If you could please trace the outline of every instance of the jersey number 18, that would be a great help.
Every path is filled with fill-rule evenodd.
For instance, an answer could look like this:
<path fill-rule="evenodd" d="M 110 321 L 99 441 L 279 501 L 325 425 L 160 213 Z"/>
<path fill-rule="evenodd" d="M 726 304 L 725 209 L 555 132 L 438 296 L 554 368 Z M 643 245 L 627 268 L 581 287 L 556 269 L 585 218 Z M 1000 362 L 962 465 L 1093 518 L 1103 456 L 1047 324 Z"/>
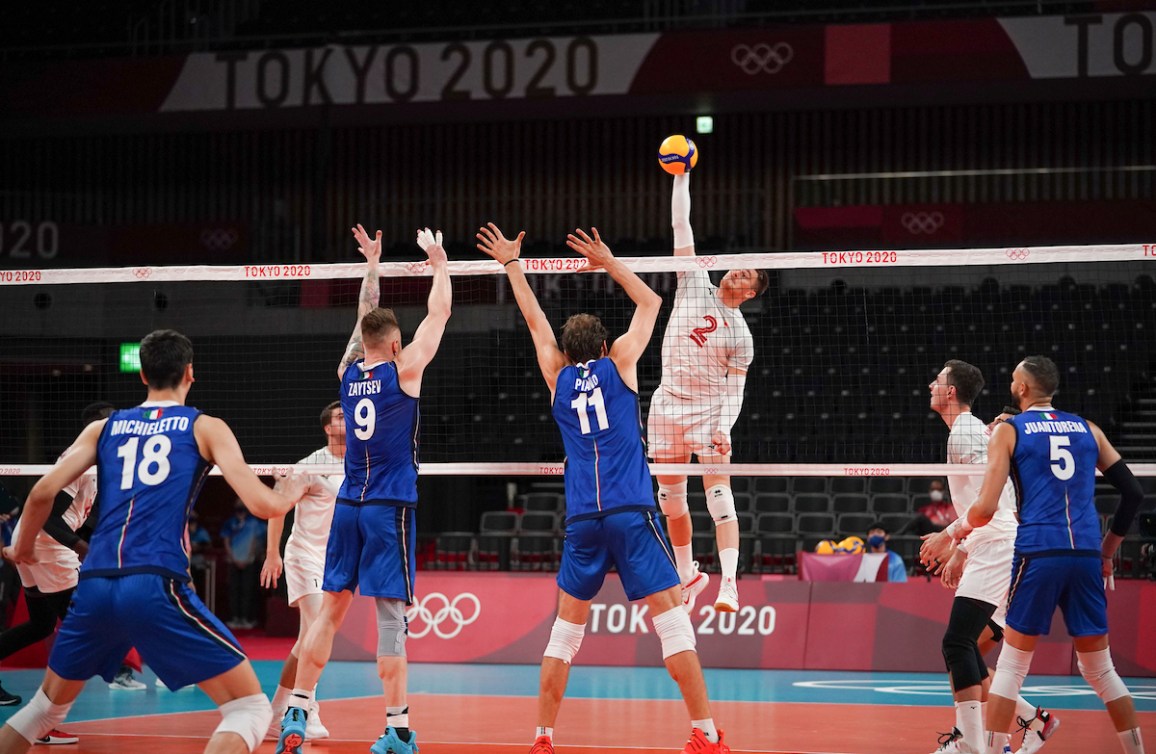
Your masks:
<path fill-rule="evenodd" d="M 170 438 L 164 435 L 153 435 L 144 441 L 140 459 L 138 463 L 138 449 L 140 445 L 140 438 L 132 437 L 118 448 L 117 456 L 122 459 L 121 490 L 133 489 L 135 476 L 144 484 L 151 486 L 158 485 L 168 477 L 171 469 L 169 456 L 172 446 Z"/>

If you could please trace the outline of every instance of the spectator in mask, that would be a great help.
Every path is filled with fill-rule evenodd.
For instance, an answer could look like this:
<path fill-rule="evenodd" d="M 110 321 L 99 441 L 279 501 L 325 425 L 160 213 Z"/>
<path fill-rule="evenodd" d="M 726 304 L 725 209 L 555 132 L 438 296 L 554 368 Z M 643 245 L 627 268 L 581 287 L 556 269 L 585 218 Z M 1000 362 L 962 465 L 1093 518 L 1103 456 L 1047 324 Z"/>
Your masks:
<path fill-rule="evenodd" d="M 958 517 L 954 506 L 945 496 L 944 483 L 938 479 L 932 479 L 929 484 L 928 495 L 928 501 L 917 509 L 915 517 L 904 529 L 903 533 L 912 533 L 920 536 L 941 531 Z"/>
<path fill-rule="evenodd" d="M 872 553 L 886 553 L 888 560 L 888 582 L 907 582 L 907 568 L 902 557 L 898 553 L 888 550 L 887 545 L 889 535 L 881 522 L 876 522 L 869 527 L 866 538 L 867 552 Z"/>

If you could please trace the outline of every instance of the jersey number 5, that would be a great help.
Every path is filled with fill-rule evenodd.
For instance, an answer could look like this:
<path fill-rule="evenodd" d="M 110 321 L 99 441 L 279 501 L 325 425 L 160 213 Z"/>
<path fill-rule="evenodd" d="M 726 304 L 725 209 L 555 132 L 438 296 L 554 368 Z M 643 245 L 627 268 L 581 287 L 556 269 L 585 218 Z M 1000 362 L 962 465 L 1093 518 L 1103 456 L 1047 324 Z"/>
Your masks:
<path fill-rule="evenodd" d="M 1054 476 L 1063 481 L 1071 479 L 1075 472 L 1075 465 L 1074 458 L 1067 448 L 1070 444 L 1070 438 L 1062 435 L 1049 435 L 1050 447 L 1051 470 Z"/>
<path fill-rule="evenodd" d="M 116 455 L 123 460 L 120 490 L 130 490 L 135 485 L 134 476 L 146 485 L 154 486 L 164 481 L 169 475 L 171 468 L 169 457 L 172 446 L 170 438 L 164 435 L 153 435 L 144 441 L 141 456 L 138 464 L 138 450 L 141 438 L 133 437 L 119 447 Z"/>
<path fill-rule="evenodd" d="M 600 386 L 591 393 L 580 393 L 571 403 L 571 407 L 576 410 L 580 426 L 580 430 L 583 435 L 590 434 L 591 428 L 588 412 L 588 407 L 594 407 L 599 430 L 607 430 L 609 425 L 603 397 Z"/>

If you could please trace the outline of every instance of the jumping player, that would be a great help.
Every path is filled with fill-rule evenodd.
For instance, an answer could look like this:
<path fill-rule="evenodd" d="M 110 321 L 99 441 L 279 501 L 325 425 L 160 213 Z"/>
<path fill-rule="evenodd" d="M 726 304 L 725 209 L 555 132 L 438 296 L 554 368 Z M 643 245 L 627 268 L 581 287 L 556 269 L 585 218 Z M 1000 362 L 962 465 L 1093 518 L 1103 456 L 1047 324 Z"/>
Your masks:
<path fill-rule="evenodd" d="M 331 475 L 309 474 L 307 486 L 295 509 L 293 529 L 285 545 L 284 559 L 280 553 L 280 542 L 286 517 L 269 519 L 266 559 L 261 572 L 261 584 L 267 588 L 275 588 L 279 577 L 284 570 L 289 606 L 299 608 L 300 622 L 298 638 L 283 666 L 279 683 L 273 698 L 274 719 L 267 734 L 267 738 L 278 738 L 280 730 L 280 720 L 287 708 L 288 700 L 295 682 L 299 656 L 308 630 L 316 620 L 322 601 L 322 584 L 326 550 L 336 497 L 344 478 L 342 474 Z M 316 450 L 297 462 L 302 465 L 337 465 L 342 463 L 345 455 L 345 426 L 340 401 L 333 401 L 320 412 L 321 427 L 326 437 L 326 446 Z M 314 700 L 308 710 L 306 735 L 309 740 L 328 739 L 329 733 L 321 721 L 314 688 Z"/>
<path fill-rule="evenodd" d="M 231 429 L 223 422 L 184 404 L 193 383 L 192 346 L 186 337 L 172 330 L 157 330 L 140 342 L 141 375 L 148 388 L 147 402 L 88 425 L 52 469 L 34 487 L 27 498 L 20 535 L 4 554 L 18 563 L 32 563 L 36 538 L 58 493 L 96 463 L 101 514 L 95 528 L 74 597 L 51 652 L 44 681 L 34 698 L 0 729 L 0 753 L 23 752 L 64 719 L 86 680 L 96 674 L 111 682 L 129 648 L 134 646 L 171 690 L 196 683 L 219 707 L 223 718 L 203 751 L 216 754 L 250 752 L 257 747 L 273 713 L 251 666 L 232 634 L 204 605 L 190 587 L 189 558 L 184 536 L 188 517 L 209 470 L 216 464 L 229 484 L 254 514 L 265 518 L 286 513 L 294 501 L 267 488 L 247 465 Z M 290 479 L 291 494 L 302 481 Z"/>
<path fill-rule="evenodd" d="M 553 413 L 565 446 L 566 533 L 559 576 L 559 608 L 541 666 L 538 724 L 530 754 L 553 754 L 553 728 L 568 680 L 570 666 L 582 642 L 591 603 L 611 567 L 616 567 L 629 600 L 646 600 L 668 672 L 678 684 L 692 721 L 692 734 L 683 752 L 701 754 L 731 751 L 713 721 L 689 615 L 683 609 L 678 575 L 654 513 L 654 502 L 642 435 L 637 387 L 637 362 L 650 340 L 662 300 L 640 278 L 614 257 L 594 229 L 592 238 L 580 230 L 568 237 L 568 246 L 588 259 L 590 269 L 604 268 L 637 306 L 628 330 L 607 350 L 607 333 L 597 316 L 576 313 L 563 326 L 561 349 L 518 261 L 523 232 L 510 242 L 492 222 L 478 232 L 478 248 L 503 265 L 533 339 L 541 373 L 551 392 Z"/>
<path fill-rule="evenodd" d="M 451 284 L 441 233 L 418 230 L 417 243 L 428 256 L 433 279 L 425 318 L 403 350 L 400 327 L 392 310 L 379 308 L 378 266 L 381 252 L 381 231 L 372 240 L 361 225 L 352 230 L 368 266 L 360 291 L 357 323 L 338 368 L 346 436 L 345 477 L 337 496 L 326 554 L 321 611 L 301 646 L 295 683 L 282 724 L 276 751 L 298 753 L 307 736 L 308 713 L 319 677 L 332 652 L 333 639 L 352 602 L 354 589 L 375 599 L 378 628 L 377 667 L 385 695 L 387 717 L 385 733 L 370 747 L 373 754 L 414 754 L 418 750 L 415 731 L 410 730 L 406 692 L 407 667 L 405 645 L 408 630 L 405 611 L 412 602 L 415 568 L 419 403 L 423 373 L 437 352 L 451 312 Z"/>
<path fill-rule="evenodd" d="M 648 441 L 651 457 L 658 463 L 686 464 L 694 456 L 700 463 L 716 465 L 731 463 L 731 432 L 742 407 L 746 375 L 753 358 L 753 340 L 739 306 L 765 292 L 769 279 L 765 271 L 746 269 L 730 270 L 716 289 L 705 269 L 677 272 L 677 292 L 662 343 L 662 379 L 652 398 L 648 419 Z M 739 552 L 739 528 L 729 474 L 703 474 L 703 483 L 709 512 L 715 524 L 722 580 L 714 609 L 734 613 L 739 607 L 736 577 Z M 689 613 L 697 596 L 707 587 L 708 576 L 699 572 L 692 553 L 692 524 L 687 501 L 687 476 L 658 475 L 659 504 L 665 516 L 683 591 L 683 604 Z M 690 220 L 689 174 L 674 175 L 671 207 L 675 257 L 696 255 Z"/>
<path fill-rule="evenodd" d="M 991 523 L 975 531 L 956 547 L 950 559 L 942 565 L 941 578 L 944 585 L 957 590 L 942 643 L 942 651 L 953 688 L 957 721 L 952 733 L 942 734 L 937 752 L 982 751 L 983 709 L 988 699 L 990 673 L 983 656 L 1002 638 L 1006 621 L 1006 602 L 1017 526 L 1014 489 L 1009 481 L 1003 488 Z M 949 360 L 929 385 L 931 407 L 949 428 L 947 459 L 948 464 L 986 464 L 989 433 L 985 424 L 970 411 L 985 383 L 979 368 L 960 360 Z M 1018 696 L 1015 710 L 1026 732 L 1020 754 L 1035 754 L 1058 728 L 1059 718 Z M 958 521 L 966 519 L 968 506 L 978 497 L 981 475 L 948 475 L 948 482 Z M 948 531 L 925 536 L 929 547 L 950 547 L 952 536 Z"/>
<path fill-rule="evenodd" d="M 1052 399 L 1059 385 L 1059 372 L 1050 358 L 1030 355 L 1013 370 L 1011 394 L 1021 413 L 994 428 L 988 451 L 988 462 L 980 495 L 953 536 L 962 537 L 990 523 L 998 509 L 1001 491 L 1010 474 L 1017 490 L 1019 519 L 1007 609 L 1007 627 L 986 713 L 986 743 L 989 754 L 1010 753 L 1010 728 L 1020 690 L 1027 674 L 1038 637 L 1048 633 L 1055 610 L 1059 605 L 1073 641 L 1080 673 L 1105 704 L 1126 754 L 1142 754 L 1144 749 L 1132 698 L 1115 670 L 1109 650 L 1105 585 L 1113 570 L 1113 557 L 1144 497 L 1141 486 L 1098 426 L 1076 415 L 1053 408 Z M 1096 468 L 1122 495 L 1111 529 L 1102 536 L 1093 497 Z"/>

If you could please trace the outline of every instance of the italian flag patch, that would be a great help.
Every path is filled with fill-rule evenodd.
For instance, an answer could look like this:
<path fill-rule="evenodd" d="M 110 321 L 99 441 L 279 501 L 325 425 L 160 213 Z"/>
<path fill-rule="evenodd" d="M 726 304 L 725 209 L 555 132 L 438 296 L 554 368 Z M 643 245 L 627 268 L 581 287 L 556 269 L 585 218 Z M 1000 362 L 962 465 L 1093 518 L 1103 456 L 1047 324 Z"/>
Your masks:
<path fill-rule="evenodd" d="M 161 418 L 163 414 L 163 408 L 148 408 L 146 409 L 142 409 L 143 416 L 145 420 L 156 420 Z"/>
<path fill-rule="evenodd" d="M 1053 413 L 1041 412 L 1040 416 L 1046 420 L 1055 420 L 1057 417 L 1057 415 Z"/>

